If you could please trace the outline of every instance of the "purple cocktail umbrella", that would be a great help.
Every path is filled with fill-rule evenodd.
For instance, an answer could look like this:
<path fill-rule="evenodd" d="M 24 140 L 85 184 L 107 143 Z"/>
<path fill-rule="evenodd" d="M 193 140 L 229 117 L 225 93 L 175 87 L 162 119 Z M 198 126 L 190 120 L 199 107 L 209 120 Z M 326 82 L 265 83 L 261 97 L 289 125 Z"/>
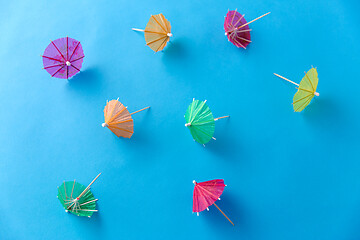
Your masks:
<path fill-rule="evenodd" d="M 43 60 L 44 69 L 53 77 L 64 79 L 68 79 L 70 78 L 79 72 L 82 66 L 84 55 L 82 47 L 79 41 L 68 37 L 60 38 L 53 41 L 48 45 L 44 52 L 44 55 L 42 56 Z"/>
<path fill-rule="evenodd" d="M 224 24 L 225 34 L 228 38 L 229 41 L 239 48 L 240 47 L 246 49 L 246 46 L 251 42 L 251 38 L 250 33 L 251 30 L 248 25 L 253 22 L 269 14 L 270 12 L 263 15 L 249 22 L 245 21 L 244 15 L 240 14 L 236 9 L 235 11 L 228 11 L 227 15 L 226 15 Z"/>

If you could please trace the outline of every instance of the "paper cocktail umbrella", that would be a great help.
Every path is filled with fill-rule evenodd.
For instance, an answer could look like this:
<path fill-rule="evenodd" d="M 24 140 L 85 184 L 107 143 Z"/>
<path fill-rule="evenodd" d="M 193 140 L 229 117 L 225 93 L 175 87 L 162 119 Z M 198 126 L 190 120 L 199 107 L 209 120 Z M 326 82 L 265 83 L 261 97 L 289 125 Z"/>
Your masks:
<path fill-rule="evenodd" d="M 229 117 L 230 116 L 225 116 L 214 119 L 213 115 L 209 108 L 206 104 L 206 99 L 205 101 L 201 101 L 193 99 L 193 102 L 189 106 L 184 116 L 186 121 L 185 125 L 190 131 L 194 140 L 203 145 L 207 143 L 212 139 L 217 140 L 213 136 L 215 129 L 215 121 L 220 119 Z"/>
<path fill-rule="evenodd" d="M 220 197 L 222 194 L 226 185 L 224 184 L 224 180 L 222 179 L 216 179 L 214 180 L 207 181 L 199 183 L 198 183 L 194 180 L 193 182 L 195 185 L 193 196 L 193 212 L 196 212 L 198 216 L 200 211 L 204 211 L 206 208 L 209 212 L 209 206 L 214 205 L 226 218 L 233 226 L 234 224 L 225 214 L 215 203 L 215 201 L 220 200 Z"/>
<path fill-rule="evenodd" d="M 225 20 L 224 24 L 225 34 L 228 38 L 229 41 L 239 48 L 240 47 L 246 49 L 246 47 L 251 41 L 251 37 L 250 32 L 251 30 L 248 25 L 253 22 L 269 14 L 270 12 L 267 13 L 249 22 L 245 21 L 244 15 L 240 14 L 237 10 L 234 11 L 228 11 L 227 15 L 225 16 Z"/>
<path fill-rule="evenodd" d="M 305 75 L 301 80 L 300 84 L 298 84 L 286 78 L 275 73 L 273 74 L 297 86 L 298 91 L 295 94 L 293 100 L 293 107 L 295 112 L 300 112 L 310 103 L 314 96 L 319 96 L 319 93 L 317 92 L 316 91 L 318 83 L 318 74 L 316 68 L 312 68 L 306 73 L 305 71 Z"/>
<path fill-rule="evenodd" d="M 75 181 L 68 181 L 63 183 L 58 189 L 58 193 L 57 197 L 67 213 L 69 211 L 78 216 L 83 216 L 92 217 L 93 212 L 97 212 L 96 207 L 96 201 L 97 201 L 89 189 L 90 187 L 101 174 L 100 172 L 94 179 L 87 187 Z"/>
<path fill-rule="evenodd" d="M 82 66 L 84 55 L 82 47 L 79 41 L 68 37 L 56 39 L 49 44 L 45 50 L 42 56 L 44 69 L 53 77 L 64 79 L 68 79 L 70 78 L 79 72 Z"/>
<path fill-rule="evenodd" d="M 166 19 L 162 13 L 155 15 L 151 15 L 150 19 L 147 25 L 146 26 L 145 30 L 134 28 L 132 28 L 132 30 L 137 31 L 143 31 L 145 36 L 146 43 L 153 51 L 157 52 L 162 50 L 166 45 L 172 35 L 170 22 Z"/>
<path fill-rule="evenodd" d="M 150 108 L 151 107 L 146 107 L 130 114 L 126 107 L 120 102 L 117 100 L 112 100 L 108 102 L 104 109 L 104 113 L 105 121 L 102 125 L 102 127 L 108 127 L 116 136 L 120 137 L 131 138 L 131 137 L 133 133 L 133 126 L 134 126 L 132 117 L 131 116 L 136 113 L 140 112 L 146 109 Z"/>

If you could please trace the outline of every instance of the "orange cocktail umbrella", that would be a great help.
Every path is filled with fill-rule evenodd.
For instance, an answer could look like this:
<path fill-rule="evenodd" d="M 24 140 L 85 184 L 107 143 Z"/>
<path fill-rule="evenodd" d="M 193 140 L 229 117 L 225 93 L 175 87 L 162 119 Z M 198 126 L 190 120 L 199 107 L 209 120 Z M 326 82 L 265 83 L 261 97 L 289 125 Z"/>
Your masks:
<path fill-rule="evenodd" d="M 119 101 L 117 100 L 112 100 L 108 102 L 107 103 L 104 109 L 104 113 L 105 121 L 102 125 L 104 127 L 108 127 L 116 136 L 120 137 L 131 138 L 133 131 L 134 124 L 133 123 L 132 115 L 139 112 L 149 108 L 151 107 L 147 107 L 134 112 L 130 114 L 126 107 Z"/>
<path fill-rule="evenodd" d="M 170 22 L 166 19 L 162 13 L 155 15 L 151 15 L 149 21 L 146 26 L 145 30 L 134 28 L 131 29 L 135 31 L 140 31 L 144 32 L 146 43 L 153 51 L 157 52 L 163 50 L 172 35 Z"/>

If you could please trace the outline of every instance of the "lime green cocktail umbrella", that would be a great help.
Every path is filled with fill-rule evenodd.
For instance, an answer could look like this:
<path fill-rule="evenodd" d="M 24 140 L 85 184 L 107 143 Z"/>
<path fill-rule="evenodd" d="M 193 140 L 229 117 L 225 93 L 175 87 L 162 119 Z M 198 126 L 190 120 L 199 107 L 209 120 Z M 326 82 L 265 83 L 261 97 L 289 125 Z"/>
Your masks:
<path fill-rule="evenodd" d="M 57 197 L 67 213 L 69 210 L 73 214 L 79 216 L 83 216 L 92 217 L 93 212 L 97 212 L 96 207 L 96 202 L 97 200 L 89 189 L 90 187 L 101 174 L 101 172 L 87 187 L 75 181 L 68 181 L 63 183 L 58 189 L 58 193 Z"/>
<path fill-rule="evenodd" d="M 217 118 L 214 118 L 212 113 L 210 109 L 206 104 L 206 100 L 202 101 L 193 99 L 193 102 L 189 106 L 184 117 L 185 117 L 186 123 L 185 125 L 190 131 L 194 140 L 201 144 L 205 145 L 207 143 L 212 139 L 217 140 L 213 137 L 215 129 L 215 121 L 220 119 L 230 117 L 228 116 L 221 117 Z"/>
<path fill-rule="evenodd" d="M 301 112 L 305 107 L 309 105 L 314 96 L 319 96 L 319 93 L 317 92 L 316 91 L 318 83 L 318 74 L 316 68 L 312 67 L 308 72 L 305 72 L 305 76 L 301 80 L 300 84 L 298 84 L 286 78 L 275 73 L 273 74 L 275 75 L 297 86 L 298 86 L 298 90 L 295 94 L 293 98 L 293 107 L 295 112 Z"/>

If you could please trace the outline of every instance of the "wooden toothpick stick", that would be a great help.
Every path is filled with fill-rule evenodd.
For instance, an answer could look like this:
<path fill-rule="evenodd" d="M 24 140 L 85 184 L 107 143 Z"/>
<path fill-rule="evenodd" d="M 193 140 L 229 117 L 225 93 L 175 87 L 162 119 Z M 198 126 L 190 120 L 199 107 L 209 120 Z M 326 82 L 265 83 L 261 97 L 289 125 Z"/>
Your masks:
<path fill-rule="evenodd" d="M 92 181 L 86 188 L 77 198 L 80 199 L 90 188 L 90 187 L 97 179 L 101 174 L 100 172 Z"/>
<path fill-rule="evenodd" d="M 234 224 L 226 215 L 215 203 L 214 204 L 219 211 L 223 214 L 230 223 L 234 226 Z"/>
<path fill-rule="evenodd" d="M 72 204 L 69 205 L 67 209 L 71 209 L 72 206 L 73 208 L 74 204 L 76 207 L 76 203 L 90 188 L 90 187 L 96 180 L 101 174 L 100 172 L 92 181 L 84 190 L 72 203 Z"/>
<path fill-rule="evenodd" d="M 297 86 L 298 86 L 300 85 L 296 83 L 278 74 L 274 73 L 274 75 L 287 81 Z"/>
<path fill-rule="evenodd" d="M 224 117 L 219 117 L 214 119 L 214 121 L 218 121 L 217 120 L 230 117 L 231 116 L 222 116 Z"/>
<path fill-rule="evenodd" d="M 296 83 L 278 74 L 274 73 L 274 75 L 287 81 L 299 87 L 299 84 Z M 305 89 L 297 88 L 298 89 L 305 91 L 307 91 L 314 94 L 314 95 L 319 96 L 319 93 L 317 92 L 310 91 Z M 310 80 L 309 78 L 309 81 L 311 84 Z"/>
<path fill-rule="evenodd" d="M 253 22 L 254 22 L 267 15 L 271 13 L 269 12 L 265 14 L 264 14 L 261 16 L 251 21 L 246 23 L 247 24 L 243 24 L 242 26 L 236 28 L 236 30 L 240 29 L 247 25 L 248 25 Z"/>
<path fill-rule="evenodd" d="M 142 29 L 132 28 L 133 31 L 139 31 L 143 32 L 146 31 Z"/>
<path fill-rule="evenodd" d="M 151 107 L 149 106 L 147 107 L 146 107 L 137 111 L 134 112 L 129 115 L 132 115 L 136 113 L 140 112 L 149 108 Z"/>

